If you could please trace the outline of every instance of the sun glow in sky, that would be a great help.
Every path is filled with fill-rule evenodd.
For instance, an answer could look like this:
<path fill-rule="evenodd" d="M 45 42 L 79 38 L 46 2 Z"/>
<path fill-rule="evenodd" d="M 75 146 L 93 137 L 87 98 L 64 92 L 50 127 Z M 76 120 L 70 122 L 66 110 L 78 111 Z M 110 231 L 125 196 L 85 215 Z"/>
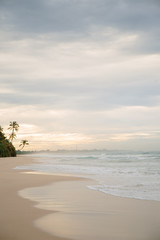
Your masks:
<path fill-rule="evenodd" d="M 0 6 L 0 124 L 6 132 L 10 121 L 17 121 L 20 127 L 16 142 L 17 149 L 21 139 L 27 139 L 30 144 L 26 149 L 30 150 L 51 149 L 49 150 L 64 149 L 117 149 L 148 150 L 159 150 L 160 142 L 160 56 L 160 30 L 159 26 L 160 18 L 160 2 L 156 0 L 78 0 L 37 0 L 19 1 L 1 0 Z"/>

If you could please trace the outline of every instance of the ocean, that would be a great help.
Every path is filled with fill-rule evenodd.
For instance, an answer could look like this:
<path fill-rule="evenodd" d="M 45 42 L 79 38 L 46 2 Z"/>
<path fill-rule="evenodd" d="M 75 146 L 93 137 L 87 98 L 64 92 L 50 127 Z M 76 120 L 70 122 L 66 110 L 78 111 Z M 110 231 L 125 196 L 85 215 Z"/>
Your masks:
<path fill-rule="evenodd" d="M 96 180 L 96 184 L 85 186 L 90 189 L 103 192 L 103 193 L 123 197 L 150 200 L 160 201 L 160 152 L 143 152 L 121 151 L 107 151 L 67 151 L 37 154 L 29 155 L 35 158 L 35 163 L 31 165 L 21 166 L 17 166 L 16 169 L 26 170 L 31 171 L 42 173 L 57 174 L 67 174 L 75 176 L 83 176 L 91 179 Z"/>

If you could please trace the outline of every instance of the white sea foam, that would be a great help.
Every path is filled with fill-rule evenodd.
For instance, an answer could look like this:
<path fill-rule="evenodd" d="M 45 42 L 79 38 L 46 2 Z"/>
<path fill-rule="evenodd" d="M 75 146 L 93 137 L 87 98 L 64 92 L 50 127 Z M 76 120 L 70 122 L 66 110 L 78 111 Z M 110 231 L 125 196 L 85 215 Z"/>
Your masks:
<path fill-rule="evenodd" d="M 70 152 L 51 154 L 45 154 L 37 155 L 37 163 L 31 165 L 25 166 L 20 166 L 16 168 L 18 169 L 33 170 L 37 172 L 51 173 L 72 174 L 78 176 L 83 176 L 91 178 L 97 180 L 98 184 L 95 186 L 87 186 L 91 189 L 118 196 L 150 200 L 160 201 L 160 152 L 151 152 L 147 153 L 137 152 L 139 153 L 131 152 L 120 152 L 94 151 L 90 152 Z"/>

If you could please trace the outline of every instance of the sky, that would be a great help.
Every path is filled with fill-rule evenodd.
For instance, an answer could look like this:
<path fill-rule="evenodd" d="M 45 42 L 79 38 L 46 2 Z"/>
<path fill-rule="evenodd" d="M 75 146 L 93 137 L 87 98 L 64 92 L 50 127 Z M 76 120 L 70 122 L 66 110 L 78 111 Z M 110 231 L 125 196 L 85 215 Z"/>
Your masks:
<path fill-rule="evenodd" d="M 160 0 L 154 0 L 26 0 L 0 0 L 0 123 L 8 137 L 9 133 L 7 129 L 10 121 L 17 121 L 20 126 L 15 143 L 17 149 L 21 139 L 27 139 L 30 144 L 25 150 L 89 149 L 130 150 L 138 150 L 147 151 L 160 150 L 160 26 Z"/>

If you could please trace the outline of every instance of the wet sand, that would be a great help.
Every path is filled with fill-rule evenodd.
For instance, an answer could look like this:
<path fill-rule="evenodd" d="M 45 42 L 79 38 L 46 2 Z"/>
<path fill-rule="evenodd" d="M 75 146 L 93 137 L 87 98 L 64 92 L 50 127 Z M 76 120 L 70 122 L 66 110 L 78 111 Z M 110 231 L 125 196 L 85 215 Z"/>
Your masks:
<path fill-rule="evenodd" d="M 88 180 L 84 181 L 62 181 L 42 187 L 28 189 L 20 191 L 23 197 L 27 197 L 37 202 L 36 207 L 43 209 L 48 209 L 56 212 L 48 214 L 35 221 L 35 225 L 54 236 L 55 235 L 77 240 L 153 240 L 160 240 L 160 202 L 148 201 L 125 198 L 116 197 L 88 189 L 85 185 L 91 185 L 96 183 Z"/>
<path fill-rule="evenodd" d="M 28 157 L 17 157 L 15 158 L 0 158 L 0 240 L 27 240 L 31 239 L 36 240 L 64 240 L 64 238 L 53 237 L 37 228 L 33 224 L 34 220 L 38 219 L 48 213 L 48 211 L 34 208 L 35 202 L 29 201 L 18 196 L 18 191 L 24 188 L 45 185 L 50 183 L 56 181 L 68 180 L 68 177 L 56 176 L 39 175 L 35 175 L 21 174 L 20 171 L 13 170 L 16 166 L 25 165 L 32 163 L 34 161 Z"/>
<path fill-rule="evenodd" d="M 0 159 L 0 205 L 1 209 L 0 220 L 0 240 L 26 240 L 30 239 L 39 240 L 58 240 L 62 239 L 93 240 L 160 240 L 160 202 L 140 200 L 116 197 L 99 192 L 87 189 L 86 186 L 92 183 L 77 178 L 65 176 L 32 174 L 23 174 L 18 170 L 12 170 L 17 166 L 31 164 L 33 160 L 27 157 L 18 157 L 12 158 Z M 51 199 L 52 204 L 50 205 L 41 199 L 41 195 L 45 192 Z M 19 194 L 27 198 L 32 199 L 32 202 L 19 196 Z M 38 195 L 35 194 L 38 186 Z"/>

